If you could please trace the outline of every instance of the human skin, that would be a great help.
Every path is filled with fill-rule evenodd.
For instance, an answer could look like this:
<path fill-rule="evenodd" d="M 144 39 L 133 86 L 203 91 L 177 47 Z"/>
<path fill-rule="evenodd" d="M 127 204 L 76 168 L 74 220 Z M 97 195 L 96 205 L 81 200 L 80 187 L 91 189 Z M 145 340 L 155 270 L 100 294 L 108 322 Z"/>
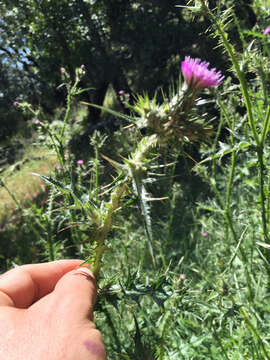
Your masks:
<path fill-rule="evenodd" d="M 0 276 L 0 359 L 11 360 L 106 360 L 106 354 L 101 334 L 95 327 L 93 320 L 93 308 L 97 293 L 95 280 L 93 274 L 85 267 L 79 267 L 81 260 L 62 260 L 49 263 L 20 266 L 9 271 Z"/>

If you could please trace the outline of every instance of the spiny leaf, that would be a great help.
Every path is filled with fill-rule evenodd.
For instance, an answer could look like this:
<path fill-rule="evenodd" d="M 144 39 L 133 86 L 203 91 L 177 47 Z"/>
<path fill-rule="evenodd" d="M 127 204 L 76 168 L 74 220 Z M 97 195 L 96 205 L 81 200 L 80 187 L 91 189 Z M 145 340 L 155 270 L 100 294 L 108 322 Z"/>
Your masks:
<path fill-rule="evenodd" d="M 105 107 L 104 106 L 100 106 L 95 104 L 89 103 L 82 101 L 81 104 L 86 105 L 97 108 L 104 111 L 109 113 L 117 117 L 122 118 L 130 122 L 135 124 L 136 123 L 136 119 L 132 117 L 128 116 L 124 114 L 113 110 Z"/>
<path fill-rule="evenodd" d="M 31 173 L 34 175 L 39 177 L 46 182 L 57 187 L 60 191 L 64 194 L 70 193 L 70 189 L 63 183 L 51 177 L 49 177 L 35 173 Z"/>
<path fill-rule="evenodd" d="M 209 161 L 219 158 L 221 159 L 223 156 L 231 153 L 236 151 L 237 152 L 240 150 L 244 150 L 251 146 L 252 144 L 245 141 L 241 141 L 240 143 L 233 147 L 230 146 L 230 145 L 220 142 L 219 141 L 220 146 L 220 150 L 214 155 L 207 158 L 201 161 L 199 164 L 200 165 Z"/>
<path fill-rule="evenodd" d="M 153 249 L 153 244 L 152 225 L 150 207 L 146 199 L 150 197 L 142 181 L 143 180 L 139 178 L 135 172 L 132 173 L 133 177 L 133 185 L 135 192 L 138 197 L 142 214 L 143 216 L 146 233 L 148 241 L 149 250 L 152 258 L 153 264 L 155 264 L 154 254 Z"/>

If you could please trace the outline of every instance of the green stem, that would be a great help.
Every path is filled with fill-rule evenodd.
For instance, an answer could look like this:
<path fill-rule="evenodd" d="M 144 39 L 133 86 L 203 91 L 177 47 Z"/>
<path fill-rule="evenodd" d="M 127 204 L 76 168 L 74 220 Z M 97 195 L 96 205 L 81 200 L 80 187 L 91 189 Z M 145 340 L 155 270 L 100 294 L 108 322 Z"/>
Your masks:
<path fill-rule="evenodd" d="M 71 105 L 72 99 L 73 97 L 76 93 L 77 86 L 80 80 L 77 74 L 76 73 L 76 78 L 72 87 L 70 87 L 70 84 L 66 84 L 67 92 L 67 103 L 63 124 L 62 130 L 60 136 L 61 141 L 62 143 L 63 139 L 65 131 L 67 121 L 70 115 Z"/>
<path fill-rule="evenodd" d="M 263 227 L 263 234 L 265 243 L 268 243 L 267 219 L 266 212 L 266 200 L 264 188 L 265 184 L 264 183 L 264 164 L 263 151 L 263 147 L 259 147 L 258 149 L 257 147 L 257 153 L 259 165 L 259 172 L 260 192 L 261 214 L 262 223 Z M 269 251 L 265 251 L 266 254 L 268 254 L 268 260 L 269 258 Z"/>
<path fill-rule="evenodd" d="M 163 246 L 166 250 L 169 240 L 170 238 L 171 240 L 172 229 L 174 218 L 175 213 L 176 197 L 176 192 L 173 191 L 173 179 L 175 172 L 177 161 L 178 157 L 179 159 L 179 154 L 177 154 L 172 170 L 170 178 L 170 182 L 168 187 L 169 189 L 167 197 L 171 199 L 170 203 L 169 218 L 167 228 L 166 235 Z"/>
<path fill-rule="evenodd" d="M 99 243 L 96 249 L 95 250 L 95 257 L 93 269 L 93 273 L 97 281 L 99 280 L 99 276 L 102 263 L 103 254 L 106 248 L 105 249 L 104 241 L 105 241 L 104 237 L 101 237 L 98 241 Z"/>
<path fill-rule="evenodd" d="M 9 189 L 3 181 L 4 180 L 0 179 L 0 185 L 2 185 L 8 193 L 9 195 L 15 203 L 19 210 L 22 211 L 23 209 L 22 207 L 14 195 Z"/>
<path fill-rule="evenodd" d="M 236 151 L 233 151 L 232 153 L 231 160 L 231 164 L 229 178 L 227 185 L 226 200 L 226 212 L 231 212 L 230 209 L 230 202 L 232 190 L 233 183 L 235 171 L 236 163 Z"/>
<path fill-rule="evenodd" d="M 263 129 L 262 131 L 260 143 L 262 144 L 262 146 L 264 145 L 266 137 L 269 131 L 270 125 L 270 105 L 268 105 L 266 114 L 263 125 Z"/>
<path fill-rule="evenodd" d="M 49 261 L 54 261 L 55 259 L 55 248 L 54 244 L 53 235 L 51 229 L 51 225 L 52 224 L 48 223 L 48 233 L 47 237 L 48 241 L 48 247 Z"/>
<path fill-rule="evenodd" d="M 57 155 L 58 160 L 61 166 L 64 167 L 64 158 L 61 154 L 61 151 L 59 150 L 59 146 L 57 146 L 57 144 L 55 142 L 54 136 L 51 132 L 51 131 L 47 129 L 48 133 L 53 145 L 53 147 Z"/>
<path fill-rule="evenodd" d="M 52 229 L 53 223 L 52 215 L 53 205 L 55 199 L 56 193 L 57 193 L 55 188 L 52 188 L 50 192 L 50 193 L 48 201 L 48 206 L 46 216 L 46 220 L 47 224 L 46 228 L 47 232 L 47 239 L 48 249 L 49 261 L 54 261 L 55 259 L 55 250 L 54 237 Z"/>
<path fill-rule="evenodd" d="M 63 125 L 60 136 L 62 142 L 64 136 L 66 125 L 68 119 L 70 115 L 71 105 L 71 101 L 72 97 L 71 92 L 68 88 L 67 103 L 66 110 L 63 122 Z"/>
<path fill-rule="evenodd" d="M 218 34 L 223 42 L 224 46 L 228 53 L 232 62 L 234 68 L 237 74 L 240 83 L 241 89 L 243 95 L 244 101 L 247 111 L 249 124 L 252 131 L 252 133 L 258 147 L 260 145 L 260 141 L 258 133 L 256 127 L 255 121 L 252 110 L 252 105 L 250 97 L 248 91 L 248 86 L 244 74 L 241 70 L 238 62 L 235 55 L 235 51 L 233 47 L 230 43 L 228 39 L 228 35 L 224 29 L 222 24 L 208 8 L 205 4 L 204 0 L 201 0 L 202 8 L 207 14 L 210 18 L 214 27 L 216 28 Z"/>
<path fill-rule="evenodd" d="M 118 187 L 111 195 L 111 200 L 110 207 L 107 212 L 106 217 L 104 221 L 102 226 L 98 229 L 97 229 L 95 237 L 95 242 L 97 246 L 95 250 L 95 257 L 93 267 L 93 272 L 97 280 L 99 279 L 99 275 L 102 263 L 102 260 L 104 252 L 107 248 L 105 245 L 105 241 L 110 230 L 112 226 L 112 219 L 114 212 L 118 209 L 120 200 L 126 190 L 126 184 Z"/>
<path fill-rule="evenodd" d="M 99 186 L 99 152 L 97 146 L 95 148 L 95 187 L 96 191 L 98 190 Z"/>
<path fill-rule="evenodd" d="M 269 222 L 270 212 L 270 195 L 269 197 L 270 191 L 270 168 L 268 172 L 268 177 L 267 192 L 267 197 L 266 212 L 267 223 Z"/>
<path fill-rule="evenodd" d="M 212 167 L 211 167 L 213 183 L 212 186 L 221 206 L 224 207 L 224 204 L 218 189 L 217 190 L 216 183 L 216 163 L 214 159 L 213 159 L 212 163 Z M 218 128 L 218 130 L 215 138 L 213 144 L 212 148 L 212 152 L 214 152 L 216 149 L 218 139 L 222 128 L 223 122 L 224 121 L 220 121 Z M 218 103 L 222 110 L 229 125 L 230 127 L 230 121 L 227 115 L 226 110 L 222 102 L 220 101 L 218 101 Z"/>

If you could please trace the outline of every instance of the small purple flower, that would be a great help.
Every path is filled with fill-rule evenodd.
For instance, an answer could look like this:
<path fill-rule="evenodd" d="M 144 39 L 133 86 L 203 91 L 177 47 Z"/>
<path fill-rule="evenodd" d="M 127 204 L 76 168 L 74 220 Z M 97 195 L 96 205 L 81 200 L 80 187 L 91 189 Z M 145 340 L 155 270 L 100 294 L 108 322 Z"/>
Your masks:
<path fill-rule="evenodd" d="M 207 232 L 203 232 L 201 235 L 204 237 L 208 237 L 209 234 Z"/>
<path fill-rule="evenodd" d="M 59 164 L 57 164 L 56 167 L 56 169 L 61 170 L 62 168 L 63 167 Z"/>
<path fill-rule="evenodd" d="M 270 26 L 266 28 L 263 33 L 263 34 L 267 35 L 266 34 L 270 33 Z"/>
<path fill-rule="evenodd" d="M 63 67 L 61 67 L 60 70 L 61 74 L 63 74 L 63 76 L 66 72 L 65 68 Z"/>
<path fill-rule="evenodd" d="M 85 69 L 85 65 L 83 63 L 80 67 L 80 69 L 84 71 Z"/>
<path fill-rule="evenodd" d="M 181 68 L 186 84 L 190 85 L 196 89 L 208 88 L 219 85 L 224 78 L 220 72 L 216 72 L 216 68 L 210 69 L 208 68 L 210 64 L 204 61 L 202 61 L 198 58 L 193 59 L 188 56 L 186 56 L 184 61 L 181 62 Z"/>
<path fill-rule="evenodd" d="M 78 160 L 77 163 L 79 165 L 81 165 L 85 162 L 82 160 Z"/>
<path fill-rule="evenodd" d="M 62 250 L 64 250 L 64 245 L 61 245 L 60 248 Z"/>
<path fill-rule="evenodd" d="M 38 119 L 35 119 L 34 122 L 34 124 L 38 125 L 40 122 Z"/>
<path fill-rule="evenodd" d="M 185 274 L 180 274 L 179 277 L 180 280 L 184 280 L 185 278 Z"/>
<path fill-rule="evenodd" d="M 19 102 L 18 101 L 14 101 L 13 103 L 13 107 L 14 105 L 15 107 L 19 105 Z"/>
<path fill-rule="evenodd" d="M 125 93 L 124 90 L 120 90 L 118 93 L 119 95 L 123 95 Z"/>

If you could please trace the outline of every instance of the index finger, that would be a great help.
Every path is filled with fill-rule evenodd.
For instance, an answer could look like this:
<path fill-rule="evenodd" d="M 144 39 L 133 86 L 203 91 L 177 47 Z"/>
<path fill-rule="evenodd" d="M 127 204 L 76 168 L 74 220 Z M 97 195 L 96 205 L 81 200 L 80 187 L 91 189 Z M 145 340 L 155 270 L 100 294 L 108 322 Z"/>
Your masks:
<path fill-rule="evenodd" d="M 13 306 L 19 308 L 26 308 L 44 296 L 53 291 L 56 284 L 63 275 L 79 266 L 84 261 L 80 260 L 61 260 L 48 263 L 25 265 L 15 268 L 0 276 L 0 306 Z"/>

